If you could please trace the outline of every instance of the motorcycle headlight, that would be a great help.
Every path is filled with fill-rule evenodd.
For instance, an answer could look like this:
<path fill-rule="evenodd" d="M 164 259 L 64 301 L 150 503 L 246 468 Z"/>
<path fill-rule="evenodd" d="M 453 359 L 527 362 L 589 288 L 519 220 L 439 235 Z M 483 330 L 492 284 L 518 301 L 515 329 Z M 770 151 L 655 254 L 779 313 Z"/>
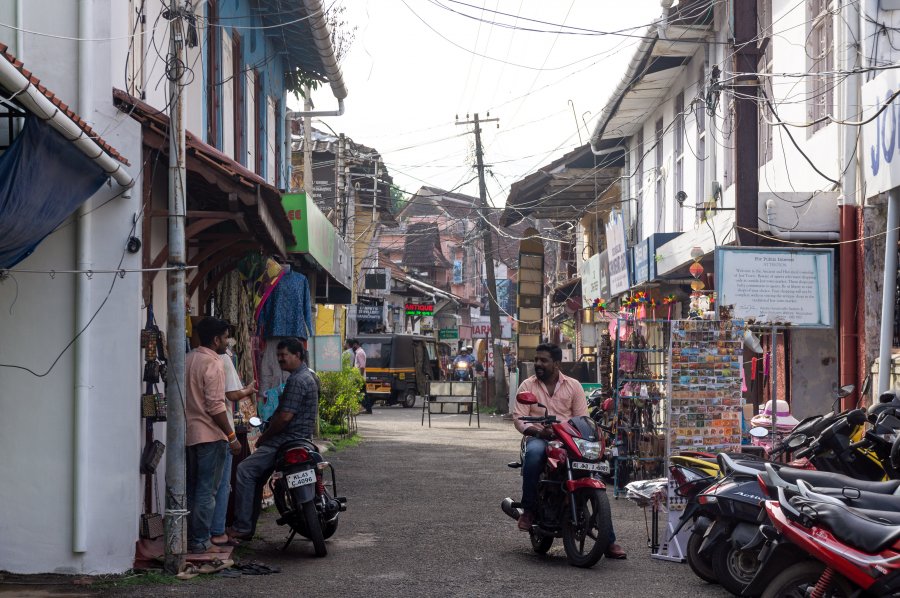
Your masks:
<path fill-rule="evenodd" d="M 600 455 L 601 445 L 599 442 L 589 441 L 577 438 L 573 439 L 583 458 L 590 460 L 594 460 L 598 459 Z"/>

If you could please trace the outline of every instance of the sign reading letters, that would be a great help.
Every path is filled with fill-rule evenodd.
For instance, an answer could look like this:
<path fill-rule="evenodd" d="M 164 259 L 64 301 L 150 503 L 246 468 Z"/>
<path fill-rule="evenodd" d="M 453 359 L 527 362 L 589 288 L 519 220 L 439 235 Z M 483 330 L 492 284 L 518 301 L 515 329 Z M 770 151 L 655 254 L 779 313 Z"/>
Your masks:
<path fill-rule="evenodd" d="M 757 323 L 769 323 L 795 327 L 833 328 L 835 322 L 834 307 L 833 249 L 774 249 L 754 247 L 721 247 L 716 249 L 715 261 L 717 306 L 734 305 L 733 318 L 740 320 L 753 320 Z"/>
<path fill-rule="evenodd" d="M 612 212 L 606 227 L 607 249 L 609 261 L 610 294 L 614 296 L 629 290 L 628 253 L 625 236 L 625 225 L 621 214 Z"/>

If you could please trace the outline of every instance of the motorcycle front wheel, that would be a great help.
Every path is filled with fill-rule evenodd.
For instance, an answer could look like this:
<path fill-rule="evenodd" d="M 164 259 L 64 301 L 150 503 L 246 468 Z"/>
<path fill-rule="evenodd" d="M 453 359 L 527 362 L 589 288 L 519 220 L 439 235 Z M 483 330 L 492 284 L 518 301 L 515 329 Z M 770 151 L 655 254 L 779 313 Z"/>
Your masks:
<path fill-rule="evenodd" d="M 313 542 L 314 549 L 316 557 L 323 557 L 327 555 L 327 549 L 317 510 L 315 504 L 311 501 L 302 504 L 302 510 L 308 538 Z"/>
<path fill-rule="evenodd" d="M 567 500 L 562 536 L 568 562 L 574 566 L 584 568 L 592 567 L 604 555 L 609 545 L 612 526 L 610 506 L 605 490 L 587 489 L 577 490 L 574 494 L 576 520 L 572 521 L 569 504 Z"/>
<path fill-rule="evenodd" d="M 766 589 L 761 598 L 807 598 L 815 587 L 825 568 L 824 564 L 817 561 L 803 561 L 786 569 L 773 579 Z M 823 598 L 849 598 L 854 591 L 847 582 L 841 576 L 836 576 L 823 595 Z"/>

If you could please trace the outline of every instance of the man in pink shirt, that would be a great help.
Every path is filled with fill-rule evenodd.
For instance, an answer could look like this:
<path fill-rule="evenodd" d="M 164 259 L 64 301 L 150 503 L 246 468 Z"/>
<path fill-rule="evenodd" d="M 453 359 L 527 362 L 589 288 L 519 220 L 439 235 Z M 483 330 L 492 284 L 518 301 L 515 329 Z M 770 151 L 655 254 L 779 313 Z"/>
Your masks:
<path fill-rule="evenodd" d="M 210 530 L 214 515 L 216 492 L 222 477 L 227 450 L 237 455 L 241 447 L 226 413 L 225 372 L 219 355 L 226 352 L 229 324 L 217 318 L 206 318 L 197 323 L 196 330 L 202 345 L 187 355 L 185 362 L 185 381 L 186 385 L 185 408 L 186 427 L 185 438 L 186 452 L 187 502 L 190 513 L 188 521 L 188 548 L 191 553 L 223 552 L 228 549 L 212 545 Z"/>
<path fill-rule="evenodd" d="M 539 403 L 545 406 L 548 414 L 556 416 L 560 421 L 566 421 L 573 417 L 589 415 L 585 393 L 579 381 L 560 373 L 559 366 L 563 356 L 559 346 L 543 343 L 535 348 L 534 366 L 535 374 L 522 382 L 516 393 L 530 392 L 536 396 Z M 544 407 L 517 403 L 514 410 L 514 425 L 527 439 L 523 464 L 522 501 L 523 513 L 518 520 L 518 529 L 525 531 L 531 531 L 537 506 L 537 491 L 540 477 L 546 462 L 547 441 L 553 437 L 551 428 L 521 421 L 522 416 L 541 416 L 545 414 Z M 626 559 L 626 553 L 615 541 L 615 534 L 611 531 L 610 544 L 605 554 L 607 558 Z"/>

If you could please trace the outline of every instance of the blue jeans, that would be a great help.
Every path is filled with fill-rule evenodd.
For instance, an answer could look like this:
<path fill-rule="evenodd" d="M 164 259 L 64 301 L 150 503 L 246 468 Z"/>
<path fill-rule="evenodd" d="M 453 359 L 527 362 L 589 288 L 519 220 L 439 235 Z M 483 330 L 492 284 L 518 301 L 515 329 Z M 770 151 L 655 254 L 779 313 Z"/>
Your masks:
<path fill-rule="evenodd" d="M 221 480 L 227 447 L 226 440 L 202 443 L 186 447 L 186 457 L 187 505 L 190 512 L 188 523 L 188 548 L 190 552 L 205 552 L 210 546 L 210 533 L 216 502 L 216 492 Z"/>
<path fill-rule="evenodd" d="M 233 530 L 240 534 L 251 534 L 255 531 L 256 523 L 260 509 L 260 493 L 262 486 L 273 471 L 278 448 L 270 445 L 257 446 L 253 453 L 239 463 L 236 474 Z"/>
<path fill-rule="evenodd" d="M 537 499 L 539 480 L 546 462 L 546 454 L 547 442 L 541 438 L 531 437 L 526 440 L 526 445 L 522 471 L 523 480 L 522 485 L 522 504 L 524 509 L 533 513 L 537 510 L 538 503 Z M 609 542 L 614 543 L 616 539 L 613 527 L 611 527 Z"/>
<path fill-rule="evenodd" d="M 231 488 L 231 473 L 233 458 L 231 451 L 226 450 L 225 460 L 223 466 L 223 471 L 220 483 L 217 490 L 215 498 L 215 508 L 212 523 L 210 529 L 211 536 L 221 536 L 225 534 L 228 505 Z"/>

